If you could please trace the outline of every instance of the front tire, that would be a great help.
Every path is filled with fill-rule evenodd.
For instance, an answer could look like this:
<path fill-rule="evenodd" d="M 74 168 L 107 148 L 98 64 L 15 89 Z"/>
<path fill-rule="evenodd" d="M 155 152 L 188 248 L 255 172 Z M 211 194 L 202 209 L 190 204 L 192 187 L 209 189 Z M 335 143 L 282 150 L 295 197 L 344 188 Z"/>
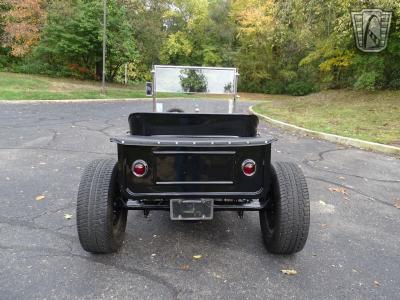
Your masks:
<path fill-rule="evenodd" d="M 279 162 L 271 165 L 271 172 L 272 182 L 268 200 L 266 207 L 260 211 L 260 223 L 265 246 L 268 251 L 275 254 L 292 254 L 302 250 L 306 242 L 308 235 L 310 223 L 310 207 L 308 190 L 306 181 L 302 171 L 298 166 L 292 163 L 284 162 Z"/>
<path fill-rule="evenodd" d="M 117 179 L 118 173 L 117 165 L 115 159 L 102 159 L 92 161 L 85 169 L 79 186 L 77 202 L 77 229 L 80 242 L 84 250 L 93 253 L 110 253 L 115 252 L 122 246 L 126 226 L 127 216 L 127 210 L 119 206 L 120 192 Z"/>

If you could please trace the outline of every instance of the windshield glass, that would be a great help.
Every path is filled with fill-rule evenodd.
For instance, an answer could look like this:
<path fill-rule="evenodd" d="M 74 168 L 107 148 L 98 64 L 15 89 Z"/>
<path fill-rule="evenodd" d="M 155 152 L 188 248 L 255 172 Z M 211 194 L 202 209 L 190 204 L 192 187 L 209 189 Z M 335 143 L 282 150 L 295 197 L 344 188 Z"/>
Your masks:
<path fill-rule="evenodd" d="M 198 93 L 221 94 L 235 94 L 236 68 L 221 68 L 191 67 L 169 66 L 155 66 L 155 77 L 156 85 L 155 83 L 156 92 L 179 93 Z"/>

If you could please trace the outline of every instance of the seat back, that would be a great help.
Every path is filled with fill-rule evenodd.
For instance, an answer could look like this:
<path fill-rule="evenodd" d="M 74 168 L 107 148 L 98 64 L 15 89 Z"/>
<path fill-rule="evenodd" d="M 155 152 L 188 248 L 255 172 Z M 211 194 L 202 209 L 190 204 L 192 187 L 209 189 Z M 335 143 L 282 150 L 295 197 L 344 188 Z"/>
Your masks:
<path fill-rule="evenodd" d="M 197 114 L 175 113 L 134 113 L 129 116 L 129 121 L 130 131 L 132 135 L 148 136 L 157 135 L 190 136 L 227 136 L 250 137 L 257 137 L 258 118 L 254 115 L 234 114 Z"/>

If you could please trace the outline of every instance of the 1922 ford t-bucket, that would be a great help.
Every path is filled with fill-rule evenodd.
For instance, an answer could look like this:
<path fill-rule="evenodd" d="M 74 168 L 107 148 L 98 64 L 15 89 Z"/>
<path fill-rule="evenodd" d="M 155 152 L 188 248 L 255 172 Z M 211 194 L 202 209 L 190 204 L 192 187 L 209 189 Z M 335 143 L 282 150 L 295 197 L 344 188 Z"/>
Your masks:
<path fill-rule="evenodd" d="M 80 242 L 85 250 L 94 253 L 110 253 L 118 250 L 123 242 L 128 210 L 142 210 L 146 216 L 152 210 L 162 210 L 169 211 L 171 220 L 211 220 L 215 211 L 237 211 L 240 217 L 244 211 L 258 211 L 259 215 L 263 240 L 268 251 L 279 254 L 291 254 L 299 251 L 304 247 L 308 235 L 310 218 L 307 184 L 302 172 L 296 164 L 285 162 L 271 163 L 271 144 L 274 140 L 261 137 L 257 134 L 258 119 L 255 115 L 219 114 L 135 113 L 129 116 L 130 134 L 124 137 L 110 139 L 118 145 L 118 161 L 113 159 L 95 160 L 88 165 L 83 174 L 79 188 L 77 206 L 77 225 Z"/>

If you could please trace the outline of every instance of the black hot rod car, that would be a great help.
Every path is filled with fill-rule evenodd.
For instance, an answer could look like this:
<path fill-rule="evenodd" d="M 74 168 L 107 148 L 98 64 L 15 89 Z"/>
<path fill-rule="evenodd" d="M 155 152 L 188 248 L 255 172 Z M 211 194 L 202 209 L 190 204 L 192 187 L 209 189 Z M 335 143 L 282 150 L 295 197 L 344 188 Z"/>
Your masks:
<path fill-rule="evenodd" d="M 152 209 L 168 211 L 172 220 L 211 220 L 217 211 L 237 211 L 240 217 L 244 211 L 258 211 L 263 239 L 268 251 L 279 254 L 291 254 L 299 251 L 304 247 L 308 235 L 310 218 L 309 197 L 306 181 L 301 170 L 296 164 L 285 162 L 271 163 L 271 143 L 275 140 L 261 137 L 257 133 L 258 119 L 255 115 L 225 114 L 146 113 L 134 113 L 129 116 L 130 135 L 110 139 L 118 145 L 118 161 L 111 159 L 101 159 L 92 161 L 85 169 L 79 186 L 77 205 L 77 226 L 80 243 L 85 250 L 94 253 L 108 253 L 117 251 L 123 242 L 128 210 L 143 210 L 146 217 Z"/>

